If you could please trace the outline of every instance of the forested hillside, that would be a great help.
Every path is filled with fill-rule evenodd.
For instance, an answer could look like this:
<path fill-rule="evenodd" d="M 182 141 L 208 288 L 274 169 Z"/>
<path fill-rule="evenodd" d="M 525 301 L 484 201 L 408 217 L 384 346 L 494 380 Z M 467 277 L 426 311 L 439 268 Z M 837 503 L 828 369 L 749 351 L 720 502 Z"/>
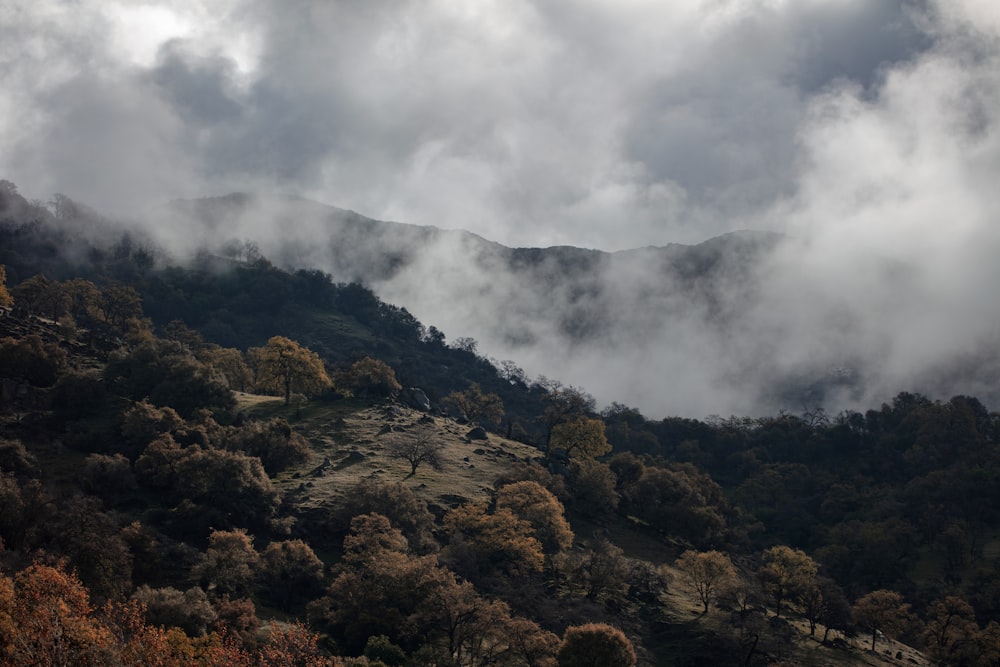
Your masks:
<path fill-rule="evenodd" d="M 227 254 L 210 248 L 185 261 L 65 199 L 50 207 L 27 202 L 7 183 L 0 207 L 0 551 L 0 664 L 327 665 L 531 665 L 1000 664 L 1000 417 L 974 397 L 930 398 L 908 392 L 866 412 L 784 414 L 697 420 L 645 415 L 620 403 L 599 411 L 586 389 L 525 376 L 514 361 L 483 359 L 472 339 L 453 340 L 358 284 L 336 282 L 322 271 L 280 269 L 251 245 Z"/>

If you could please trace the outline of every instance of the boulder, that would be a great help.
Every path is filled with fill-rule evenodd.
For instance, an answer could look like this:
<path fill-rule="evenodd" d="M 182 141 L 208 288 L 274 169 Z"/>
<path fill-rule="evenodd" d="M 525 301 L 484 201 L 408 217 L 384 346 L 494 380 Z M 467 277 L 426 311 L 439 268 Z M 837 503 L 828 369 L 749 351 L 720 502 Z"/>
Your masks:
<path fill-rule="evenodd" d="M 404 404 L 412 408 L 426 412 L 431 410 L 431 404 L 426 394 L 419 388 L 412 387 L 407 388 L 400 392 L 398 399 Z"/>
<path fill-rule="evenodd" d="M 477 426 L 469 431 L 466 435 L 467 440 L 487 440 L 488 436 L 486 431 L 482 426 Z"/>

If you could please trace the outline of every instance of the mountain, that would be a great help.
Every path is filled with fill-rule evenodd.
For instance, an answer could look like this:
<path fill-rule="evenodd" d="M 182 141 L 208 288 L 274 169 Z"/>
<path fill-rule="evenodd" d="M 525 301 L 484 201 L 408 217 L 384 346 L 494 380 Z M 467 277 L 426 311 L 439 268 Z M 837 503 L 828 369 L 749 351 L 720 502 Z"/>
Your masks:
<path fill-rule="evenodd" d="M 997 308 L 984 292 L 992 265 L 986 245 L 966 259 L 898 252 L 892 243 L 877 247 L 859 246 L 850 235 L 819 239 L 756 231 L 733 232 L 695 245 L 672 244 L 611 253 L 574 247 L 510 248 L 464 231 L 383 221 L 297 197 L 233 194 L 221 197 L 175 201 L 149 211 L 142 220 L 111 221 L 65 198 L 56 197 L 54 210 L 11 197 L 7 208 L 57 220 L 64 228 L 128 241 L 113 252 L 128 253 L 128 243 L 148 251 L 148 262 L 182 262 L 196 256 L 227 262 L 262 256 L 285 270 L 320 270 L 338 281 L 359 281 L 449 339 L 452 346 L 470 350 L 519 371 L 519 377 L 553 377 L 590 391 L 602 405 L 619 401 L 652 416 L 800 413 L 821 408 L 831 414 L 889 401 L 901 389 L 938 397 L 975 394 L 991 406 L 1000 402 Z"/>
<path fill-rule="evenodd" d="M 248 238 L 278 266 L 318 268 L 343 281 L 357 280 L 371 287 L 380 298 L 398 305 L 462 343 L 477 342 L 480 355 L 512 360 L 530 376 L 549 376 L 589 389 L 602 404 L 618 400 L 653 415 L 766 414 L 822 409 L 832 413 L 888 401 L 902 388 L 934 396 L 977 395 L 991 405 L 1000 401 L 997 315 L 980 279 L 994 270 L 985 249 L 966 257 L 902 251 L 902 238 L 877 246 L 862 246 L 850 234 L 821 238 L 756 231 L 733 232 L 693 245 L 674 244 L 615 252 L 569 247 L 509 248 L 468 232 L 382 221 L 296 197 L 238 194 L 208 199 L 176 201 L 151 213 L 152 228 L 166 247 L 188 252 L 207 247 L 238 252 Z"/>
<path fill-rule="evenodd" d="M 381 298 L 401 306 L 450 335 L 478 341 L 479 351 L 492 357 L 513 359 L 530 373 L 559 377 L 592 390 L 605 401 L 622 399 L 658 414 L 704 414 L 709 404 L 735 410 L 737 406 L 718 385 L 750 372 L 746 358 L 731 358 L 720 348 L 747 316 L 761 287 L 758 278 L 786 239 L 778 233 L 746 231 L 730 233 L 693 246 L 677 244 L 615 252 L 570 247 L 510 248 L 468 232 L 373 220 L 356 213 L 299 198 L 235 194 L 222 197 L 171 202 L 151 215 L 164 245 L 189 252 L 201 246 L 239 255 L 243 239 L 252 239 L 262 253 L 281 267 L 318 267 L 340 281 L 359 281 L 371 287 Z M 689 378 L 686 404 L 663 400 L 657 377 Z M 740 408 L 756 407 L 756 391 L 747 392 Z M 753 382 L 772 388 L 781 381 L 758 376 Z"/>

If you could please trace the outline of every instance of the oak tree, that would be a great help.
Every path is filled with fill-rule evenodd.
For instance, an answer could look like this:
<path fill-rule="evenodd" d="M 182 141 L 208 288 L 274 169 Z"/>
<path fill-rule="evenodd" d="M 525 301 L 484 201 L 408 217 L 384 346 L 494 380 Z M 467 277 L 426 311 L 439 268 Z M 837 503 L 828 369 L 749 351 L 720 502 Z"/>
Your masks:
<path fill-rule="evenodd" d="M 392 458 L 404 459 L 409 463 L 411 470 L 408 477 L 415 475 L 418 468 L 421 464 L 426 463 L 436 470 L 440 470 L 442 466 L 441 454 L 445 445 L 428 434 L 418 434 L 413 437 L 394 441 L 387 446 L 387 453 Z"/>
<path fill-rule="evenodd" d="M 316 353 L 283 336 L 271 337 L 261 353 L 258 382 L 263 389 L 277 390 L 283 393 L 286 406 L 290 403 L 292 391 L 307 394 L 315 394 L 330 386 L 330 381 L 322 362 Z"/>
<path fill-rule="evenodd" d="M 473 383 L 466 389 L 459 392 L 453 392 L 442 399 L 443 403 L 453 407 L 466 417 L 470 422 L 477 423 L 481 420 L 485 420 L 495 425 L 499 423 L 504 413 L 504 406 L 501 397 L 494 393 L 484 393 L 479 383 Z"/>
<path fill-rule="evenodd" d="M 348 392 L 366 397 L 370 394 L 385 396 L 395 395 L 403 388 L 396 378 L 394 370 L 387 364 L 381 360 L 365 357 L 353 363 L 347 371 L 341 374 L 338 385 L 342 384 Z"/>
<path fill-rule="evenodd" d="M 802 551 L 783 545 L 778 545 L 765 551 L 763 555 L 763 566 L 759 572 L 765 591 L 775 604 L 775 615 L 780 617 L 783 603 L 797 598 L 815 581 L 818 565 Z"/>
<path fill-rule="evenodd" d="M 909 604 L 905 603 L 901 594 L 890 590 L 881 589 L 872 592 L 857 600 L 854 606 L 854 614 L 857 621 L 871 631 L 871 651 L 875 650 L 876 640 L 879 633 L 894 633 L 902 628 L 909 616 Z"/>
<path fill-rule="evenodd" d="M 551 448 L 564 450 L 569 458 L 596 458 L 611 452 L 611 447 L 606 438 L 604 421 L 587 417 L 580 417 L 571 421 L 563 422 L 553 427 L 551 438 Z"/>
<path fill-rule="evenodd" d="M 701 553 L 689 550 L 684 552 L 677 560 L 675 564 L 687 577 L 690 583 L 694 586 L 703 605 L 703 612 L 708 613 L 710 603 L 718 590 L 736 577 L 736 573 L 732 563 L 728 556 L 718 551 L 711 551 Z"/>
<path fill-rule="evenodd" d="M 4 266 L 0 264 L 0 308 L 8 308 L 13 304 L 13 300 L 6 286 L 6 270 Z"/>
<path fill-rule="evenodd" d="M 607 624 L 589 623 L 584 625 L 568 627 L 564 635 L 563 640 L 557 654 L 557 663 L 559 667 L 634 667 L 638 659 L 631 642 L 621 630 Z"/>
<path fill-rule="evenodd" d="M 541 543 L 544 552 L 549 555 L 569 549 L 572 545 L 574 535 L 564 515 L 564 507 L 554 495 L 538 483 L 533 481 L 521 481 L 502 486 L 497 492 L 496 507 L 510 509 L 517 517 L 530 523 L 536 537 Z"/>

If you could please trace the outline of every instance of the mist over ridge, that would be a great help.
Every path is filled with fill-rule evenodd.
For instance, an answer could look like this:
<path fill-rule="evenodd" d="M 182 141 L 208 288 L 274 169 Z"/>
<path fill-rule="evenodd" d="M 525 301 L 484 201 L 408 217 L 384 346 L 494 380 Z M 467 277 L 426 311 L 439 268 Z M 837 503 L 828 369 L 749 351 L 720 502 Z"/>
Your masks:
<path fill-rule="evenodd" d="M 33 193 L 61 192 L 116 218 L 136 220 L 177 256 L 252 238 L 277 265 L 322 267 L 340 279 L 360 279 L 451 337 L 474 336 L 482 353 L 588 388 L 603 402 L 622 400 L 651 415 L 764 412 L 871 406 L 907 389 L 943 398 L 962 391 L 996 403 L 1000 234 L 1000 8 L 982 0 L 852 0 L 629 3 L 613 1 L 484 3 L 477 12 L 452 2 L 374 4 L 308 0 L 299 13 L 263 0 L 157 3 L 156 11 L 120 0 L 71 6 L 54 0 L 14 0 L 0 22 L 15 47 L 0 55 L 7 91 L 0 103 L 0 174 Z M 214 198 L 220 212 L 210 228 L 159 221 L 150 203 L 235 192 L 297 195 Z M 330 202 L 378 218 L 416 224 L 392 225 L 340 210 L 332 233 L 331 210 L 308 200 Z M 781 237 L 728 234 L 742 229 L 774 231 Z M 519 245 L 556 246 L 545 250 L 510 250 Z"/>
<path fill-rule="evenodd" d="M 954 327 L 958 301 L 940 284 L 927 283 L 928 267 L 872 248 L 827 247 L 777 232 L 733 232 L 692 246 L 679 244 L 613 252 L 568 247 L 510 248 L 467 232 L 380 221 L 296 197 L 231 195 L 217 198 L 174 202 L 154 213 L 151 229 L 163 231 L 161 243 L 184 238 L 189 252 L 199 247 L 220 248 L 236 240 L 253 239 L 266 257 L 287 268 L 320 268 L 341 281 L 357 280 L 371 286 L 382 299 L 407 308 L 426 325 L 439 327 L 450 339 L 473 337 L 486 357 L 513 360 L 533 378 L 542 375 L 586 388 L 604 405 L 617 400 L 653 416 L 750 415 L 871 407 L 905 389 L 944 399 L 958 393 L 976 394 L 989 404 L 995 403 L 996 340 L 985 301 L 978 304 L 979 314 Z"/>

